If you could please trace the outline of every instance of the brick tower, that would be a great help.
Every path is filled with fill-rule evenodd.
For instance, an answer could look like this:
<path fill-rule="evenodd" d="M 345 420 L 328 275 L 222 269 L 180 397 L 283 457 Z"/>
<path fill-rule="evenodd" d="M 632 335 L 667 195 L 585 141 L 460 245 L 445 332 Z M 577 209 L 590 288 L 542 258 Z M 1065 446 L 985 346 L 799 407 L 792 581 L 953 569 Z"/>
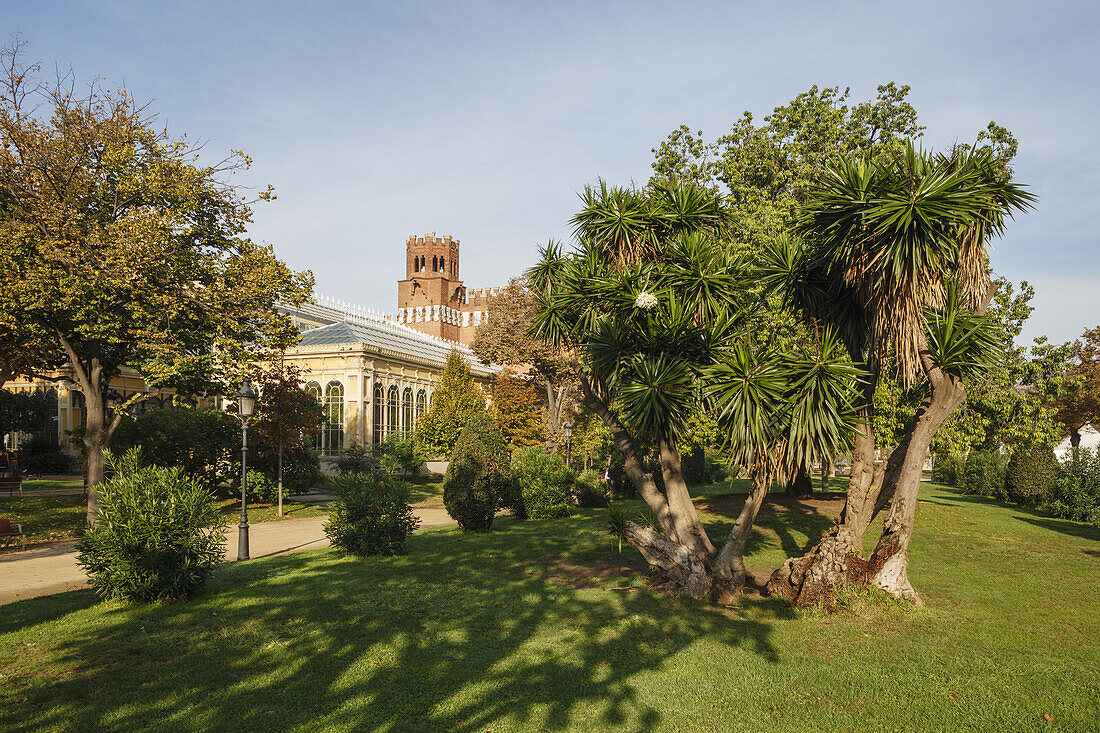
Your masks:
<path fill-rule="evenodd" d="M 472 341 L 475 328 L 487 319 L 488 300 L 499 292 L 499 288 L 488 288 L 472 291 L 470 298 L 459 275 L 459 241 L 448 235 L 437 237 L 434 232 L 418 236 L 413 234 L 406 241 L 406 278 L 398 282 L 398 321 L 431 335 L 466 344 Z"/>

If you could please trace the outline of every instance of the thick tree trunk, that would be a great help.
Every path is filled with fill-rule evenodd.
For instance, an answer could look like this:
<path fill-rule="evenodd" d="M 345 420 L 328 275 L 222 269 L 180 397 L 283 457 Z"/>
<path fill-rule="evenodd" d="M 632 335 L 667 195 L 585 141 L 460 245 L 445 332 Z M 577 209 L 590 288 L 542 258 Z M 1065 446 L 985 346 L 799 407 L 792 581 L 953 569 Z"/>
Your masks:
<path fill-rule="evenodd" d="M 821 464 L 821 471 L 820 480 L 822 493 L 828 493 L 830 488 L 830 479 L 835 476 L 835 464 L 832 458 L 823 458 Z"/>
<path fill-rule="evenodd" d="M 748 495 L 737 519 L 718 555 L 716 563 L 716 572 L 724 581 L 717 589 L 727 597 L 717 597 L 720 602 L 728 602 L 734 599 L 745 584 L 747 577 L 747 570 L 744 563 L 744 550 L 753 525 L 768 491 L 770 476 L 758 474 L 754 479 L 753 489 Z"/>
<path fill-rule="evenodd" d="M 805 498 L 813 496 L 813 485 L 809 473 L 805 469 L 800 468 L 795 475 L 786 488 L 786 493 L 790 496 L 797 498 Z"/>
<path fill-rule="evenodd" d="M 931 393 L 921 404 L 917 411 L 915 420 L 897 451 L 901 459 L 892 462 L 897 469 L 887 479 L 892 498 L 880 538 L 871 556 L 869 564 L 874 573 L 869 582 L 890 594 L 919 604 L 921 599 L 907 578 L 908 548 L 914 527 L 918 493 L 924 463 L 928 455 L 933 436 L 952 412 L 965 401 L 966 393 L 962 382 L 932 366 L 930 357 L 922 353 L 926 371 L 931 383 Z"/>
<path fill-rule="evenodd" d="M 832 588 L 864 574 L 862 538 L 874 514 L 874 508 L 882 482 L 883 467 L 877 470 L 874 464 L 875 443 L 872 420 L 874 394 L 878 376 L 873 374 L 861 385 L 861 405 L 858 411 L 852 454 L 852 463 L 844 510 L 834 527 L 804 556 L 789 559 L 774 572 L 767 586 L 768 592 L 780 594 L 796 605 L 805 606 L 831 598 Z"/>
<path fill-rule="evenodd" d="M 708 558 L 714 554 L 715 550 L 704 529 L 692 500 L 682 473 L 680 453 L 676 445 L 663 436 L 659 441 L 660 463 L 665 486 L 665 493 L 671 514 L 674 531 L 669 534 L 701 560 Z"/>
<path fill-rule="evenodd" d="M 656 576 L 654 585 L 672 597 L 684 597 L 700 600 L 710 597 L 713 586 L 713 577 L 706 564 L 693 553 L 679 543 L 659 533 L 654 527 L 638 525 L 629 521 L 626 526 L 625 538 L 645 559 Z"/>

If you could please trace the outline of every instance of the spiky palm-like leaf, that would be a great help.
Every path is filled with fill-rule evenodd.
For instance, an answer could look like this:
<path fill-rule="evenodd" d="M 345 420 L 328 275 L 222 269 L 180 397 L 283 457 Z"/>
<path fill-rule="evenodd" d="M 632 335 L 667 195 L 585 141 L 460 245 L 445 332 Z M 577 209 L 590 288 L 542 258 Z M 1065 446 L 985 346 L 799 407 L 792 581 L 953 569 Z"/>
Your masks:
<path fill-rule="evenodd" d="M 964 379 L 970 379 L 988 372 L 1004 357 L 1005 350 L 1004 335 L 990 315 L 977 313 L 964 307 L 959 289 L 953 281 L 948 286 L 943 308 L 926 310 L 926 330 L 929 353 L 935 366 L 945 373 Z"/>

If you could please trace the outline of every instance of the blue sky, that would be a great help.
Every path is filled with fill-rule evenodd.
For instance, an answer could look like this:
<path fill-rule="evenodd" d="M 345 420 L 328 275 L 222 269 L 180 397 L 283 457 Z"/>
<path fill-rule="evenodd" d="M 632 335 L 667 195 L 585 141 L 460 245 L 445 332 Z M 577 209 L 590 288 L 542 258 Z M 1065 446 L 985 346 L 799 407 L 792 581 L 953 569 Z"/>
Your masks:
<path fill-rule="evenodd" d="M 856 99 L 868 98 L 886 81 L 908 84 L 931 147 L 971 140 L 991 119 L 1011 129 L 1021 141 L 1016 174 L 1041 197 L 1036 211 L 1018 219 L 994 248 L 994 269 L 1015 281 L 1028 279 L 1037 289 L 1034 315 L 1024 335 L 1067 340 L 1100 323 L 1100 234 L 1100 147 L 1093 143 L 1100 113 L 1100 4 L 1045 2 L 622 3 L 112 2 L 39 2 L 0 6 L 0 28 L 29 42 L 28 57 L 73 69 L 78 78 L 105 77 L 111 86 L 124 84 L 175 132 L 206 141 L 210 155 L 243 148 L 255 163 L 239 180 L 249 186 L 275 185 L 279 199 L 256 207 L 252 238 L 269 242 L 292 267 L 314 271 L 319 293 L 389 312 L 396 308 L 396 280 L 404 275 L 403 241 L 412 233 L 449 233 L 463 241 L 462 276 L 470 287 L 501 284 L 534 261 L 536 246 L 550 238 L 566 239 L 579 188 L 600 176 L 617 183 L 647 180 L 654 147 L 680 123 L 702 131 L 709 140 L 723 133 L 747 109 L 759 117 L 812 86 L 850 86 Z"/>

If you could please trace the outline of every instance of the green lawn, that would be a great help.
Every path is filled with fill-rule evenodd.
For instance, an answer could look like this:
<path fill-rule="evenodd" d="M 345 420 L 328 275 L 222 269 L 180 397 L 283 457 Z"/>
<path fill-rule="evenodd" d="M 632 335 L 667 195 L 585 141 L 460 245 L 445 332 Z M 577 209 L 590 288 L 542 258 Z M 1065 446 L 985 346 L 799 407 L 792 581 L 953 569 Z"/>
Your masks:
<path fill-rule="evenodd" d="M 435 502 L 442 502 L 443 498 L 443 477 L 419 476 L 408 478 L 411 488 L 410 502 L 414 503 Z"/>
<path fill-rule="evenodd" d="M 27 535 L 27 544 L 77 538 L 84 527 L 87 501 L 80 495 L 36 496 L 9 496 L 4 492 L 0 497 L 0 517 L 8 518 L 14 523 L 21 523 Z M 327 515 L 327 508 L 310 505 L 284 502 L 284 518 L 292 518 Z M 278 520 L 277 506 L 266 504 L 249 504 L 249 522 L 254 523 Z M 240 514 L 239 498 L 219 501 L 219 510 L 230 522 L 235 524 Z"/>
<path fill-rule="evenodd" d="M 1100 530 L 928 486 L 922 492 L 911 576 L 928 603 L 922 610 L 857 594 L 847 612 L 794 611 L 776 600 L 748 601 L 729 609 L 671 601 L 648 592 L 639 573 L 619 569 L 636 560 L 628 548 L 620 558 L 601 529 L 604 513 L 592 509 L 570 520 L 517 522 L 506 518 L 490 535 L 464 536 L 448 528 L 414 535 L 407 557 L 356 559 L 325 550 L 225 566 L 205 593 L 189 602 L 138 607 L 97 603 L 89 590 L 4 605 L 0 616 L 0 730 L 418 730 L 840 731 L 1095 731 L 1100 687 Z M 749 547 L 750 566 L 774 566 L 830 524 L 834 502 L 781 502 L 766 505 Z M 715 538 L 727 528 L 739 502 L 724 498 L 702 490 Z"/>

